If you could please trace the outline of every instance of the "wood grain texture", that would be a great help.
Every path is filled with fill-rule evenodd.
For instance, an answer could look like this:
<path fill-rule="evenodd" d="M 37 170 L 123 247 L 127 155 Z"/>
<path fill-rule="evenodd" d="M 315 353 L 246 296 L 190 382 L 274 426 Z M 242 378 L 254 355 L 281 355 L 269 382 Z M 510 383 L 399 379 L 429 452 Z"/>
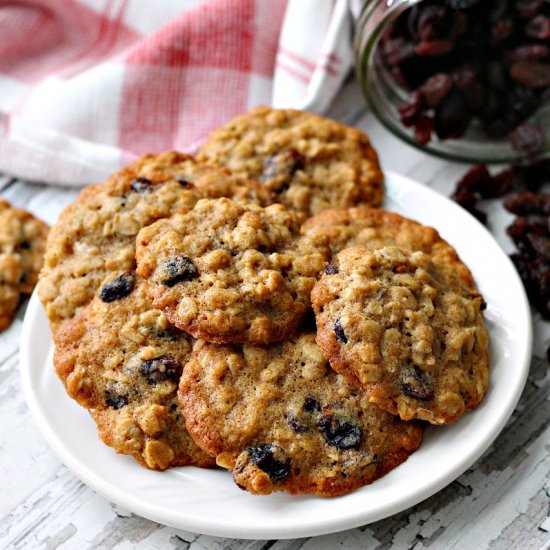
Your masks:
<path fill-rule="evenodd" d="M 472 549 L 513 549 L 538 550 L 550 547 L 550 372 L 546 354 L 550 332 L 548 324 L 535 315 L 535 345 L 529 379 L 518 406 L 506 427 L 491 447 L 469 470 L 440 492 L 416 506 L 394 516 L 361 528 L 310 539 L 270 541 L 253 541 L 222 539 L 175 530 L 141 518 L 119 508 L 91 490 L 70 473 L 53 454 L 32 421 L 22 394 L 18 370 L 18 344 L 25 305 L 23 303 L 12 326 L 0 335 L 0 477 L 0 548 L 13 549 L 108 549 L 174 549 L 327 550 L 335 548 Z M 367 114 L 357 86 L 350 80 L 330 113 L 335 118 L 367 130 L 380 154 L 383 167 L 424 182 L 447 196 L 454 183 L 468 167 L 430 158 L 398 142 Z M 6 176 L 0 176 L 0 194 L 15 205 L 25 207 L 49 223 L 53 223 L 64 206 L 74 199 L 78 191 L 16 181 Z M 485 205 L 490 217 L 489 227 L 505 250 L 510 252 L 511 244 L 503 231 L 509 219 L 496 201 Z"/>

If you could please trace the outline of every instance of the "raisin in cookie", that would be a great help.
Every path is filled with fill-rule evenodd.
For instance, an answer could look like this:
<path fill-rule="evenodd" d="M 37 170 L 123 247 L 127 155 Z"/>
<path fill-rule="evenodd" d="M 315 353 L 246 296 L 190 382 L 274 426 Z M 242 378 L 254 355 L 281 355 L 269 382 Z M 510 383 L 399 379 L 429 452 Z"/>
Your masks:
<path fill-rule="evenodd" d="M 302 233 L 313 238 L 327 238 L 330 243 L 332 253 L 336 254 L 345 248 L 358 245 L 367 247 L 372 250 L 388 246 L 399 246 L 415 251 L 421 251 L 429 255 L 434 262 L 444 265 L 454 270 L 466 285 L 475 290 L 475 283 L 469 270 L 460 259 L 453 247 L 444 240 L 435 229 L 388 211 L 366 207 L 345 209 L 329 209 L 306 221 L 301 228 Z"/>
<path fill-rule="evenodd" d="M 279 341 L 295 334 L 310 303 L 310 293 L 317 276 L 326 264 L 329 253 L 324 237 L 316 240 L 299 236 L 299 227 L 296 214 L 277 204 L 263 208 L 253 203 L 237 203 L 225 198 L 200 200 L 190 212 L 177 214 L 143 229 L 138 235 L 136 255 L 139 275 L 147 279 L 154 306 L 165 312 L 171 322 L 198 338 L 217 343 L 250 341 L 260 343 Z"/>
<path fill-rule="evenodd" d="M 157 155 L 145 155 L 125 169 L 113 175 L 107 182 L 85 188 L 76 201 L 65 209 L 50 234 L 39 290 L 39 294 L 54 332 L 65 321 L 72 318 L 80 309 L 88 304 L 107 273 L 135 269 L 135 237 L 140 229 L 183 208 L 191 208 L 200 197 L 232 196 L 238 199 L 255 200 L 262 204 L 270 204 L 274 197 L 257 183 L 232 176 L 226 170 L 215 169 L 199 164 L 190 156 L 173 152 Z"/>
<path fill-rule="evenodd" d="M 235 118 L 226 125 L 212 133 L 208 141 L 199 151 L 198 159 L 207 163 L 228 168 L 236 174 L 259 180 L 276 193 L 279 201 L 288 207 L 310 216 L 330 207 L 348 207 L 363 204 L 379 206 L 382 199 L 382 175 L 376 154 L 365 134 L 356 129 L 314 114 L 295 110 L 277 110 L 266 107 L 259 107 Z"/>
<path fill-rule="evenodd" d="M 341 251 L 314 287 L 312 299 L 318 327 L 317 342 L 334 368 L 343 375 L 366 390 L 370 402 L 406 420 L 423 419 L 435 424 L 454 423 L 467 411 L 476 408 L 486 392 L 488 383 L 488 337 L 481 311 L 486 307 L 480 294 L 466 285 L 452 268 L 435 264 L 427 254 L 396 247 L 387 247 L 372 251 L 363 247 L 353 247 Z"/>
<path fill-rule="evenodd" d="M 266 347 L 252 345 L 226 346 L 197 342 L 180 382 L 179 396 L 188 429 L 197 443 L 216 458 L 217 464 L 231 471 L 235 481 L 240 487 L 256 494 L 268 494 L 275 491 L 286 491 L 293 494 L 306 493 L 329 496 L 343 494 L 372 482 L 400 464 L 421 445 L 422 431 L 418 424 L 408 423 L 368 403 L 365 394 L 331 369 L 315 341 L 315 333 L 304 333 L 294 340 Z"/>
<path fill-rule="evenodd" d="M 0 199 L 0 330 L 6 328 L 11 322 L 20 300 L 20 295 L 30 294 L 36 284 L 43 261 L 48 231 L 48 226 L 43 222 L 35 218 L 29 213 L 23 210 L 11 207 L 7 201 Z"/>
<path fill-rule="evenodd" d="M 54 362 L 56 369 L 70 396 L 91 412 L 103 441 L 119 453 L 133 456 L 141 465 L 158 470 L 192 463 L 201 466 L 211 466 L 213 462 L 192 440 L 185 428 L 184 418 L 177 401 L 177 385 L 191 346 L 191 337 L 169 324 L 165 316 L 151 307 L 140 281 L 133 272 L 112 273 L 103 283 L 91 303 L 76 317 L 63 325 L 58 332 Z"/>

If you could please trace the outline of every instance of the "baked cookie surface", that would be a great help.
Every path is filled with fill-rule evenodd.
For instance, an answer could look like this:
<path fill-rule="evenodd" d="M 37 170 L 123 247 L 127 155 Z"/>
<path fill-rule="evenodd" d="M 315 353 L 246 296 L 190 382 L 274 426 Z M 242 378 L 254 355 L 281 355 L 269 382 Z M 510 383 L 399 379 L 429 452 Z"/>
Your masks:
<path fill-rule="evenodd" d="M 43 262 L 46 243 L 49 228 L 46 224 L 25 211 L 11 206 L 7 201 L 0 199 L 0 330 L 6 328 L 11 322 L 20 300 L 20 295 L 26 295 L 32 292 L 37 281 L 39 272 Z"/>
<path fill-rule="evenodd" d="M 452 268 L 467 286 L 475 288 L 474 280 L 468 268 L 460 259 L 454 248 L 441 237 L 435 228 L 426 226 L 395 213 L 383 210 L 366 207 L 358 207 L 347 209 L 329 209 L 306 221 L 301 228 L 302 233 L 313 238 L 326 238 L 330 244 L 331 250 L 333 255 L 348 247 L 357 246 L 363 246 L 373 250 L 387 246 L 397 246 L 426 253 L 436 263 Z"/>
<path fill-rule="evenodd" d="M 368 136 L 356 129 L 314 114 L 295 110 L 278 110 L 267 107 L 258 107 L 237 117 L 221 128 L 212 132 L 209 139 L 200 149 L 197 158 L 206 163 L 226 167 L 236 174 L 256 179 L 275 192 L 279 200 L 289 208 L 310 216 L 330 207 L 349 207 L 364 204 L 378 207 L 382 201 L 383 179 L 376 154 L 370 143 Z"/>
<path fill-rule="evenodd" d="M 406 420 L 421 419 L 435 424 L 454 423 L 467 411 L 476 408 L 486 392 L 488 384 L 488 337 L 481 312 L 486 306 L 480 294 L 467 286 L 452 268 L 435 264 L 426 253 L 395 247 L 387 247 L 372 251 L 361 246 L 343 249 L 327 268 L 311 293 L 318 328 L 317 341 L 323 352 L 337 371 L 365 389 L 370 402 Z"/>
<path fill-rule="evenodd" d="M 200 446 L 216 458 L 217 464 L 232 472 L 235 483 L 254 494 L 268 494 L 275 491 L 286 491 L 292 494 L 307 493 L 329 496 L 347 493 L 380 477 L 404 461 L 419 447 L 422 437 L 421 427 L 415 423 L 407 423 L 368 403 L 365 394 L 331 369 L 316 343 L 314 333 L 305 333 L 293 340 L 267 347 L 246 344 L 242 346 L 222 346 L 198 341 L 195 346 L 180 383 L 179 395 L 189 431 Z"/>
<path fill-rule="evenodd" d="M 260 343 L 279 341 L 296 333 L 299 325 L 310 303 L 310 293 L 318 275 L 325 265 L 329 254 L 324 238 L 316 240 L 299 236 L 298 216 L 279 203 L 263 208 L 254 203 L 240 204 L 225 198 L 200 200 L 190 212 L 175 215 L 143 229 L 138 235 L 136 255 L 139 275 L 147 279 L 154 306 L 165 312 L 170 321 L 197 338 L 220 343 L 250 341 Z"/>
<path fill-rule="evenodd" d="M 177 400 L 177 385 L 192 344 L 192 337 L 173 327 L 162 313 L 151 308 L 142 283 L 133 272 L 112 273 L 103 283 L 92 301 L 81 313 L 61 327 L 57 334 L 54 361 L 57 372 L 69 395 L 90 412 L 97 425 L 101 439 L 119 453 L 132 456 L 143 466 L 158 470 L 189 464 L 211 466 L 214 462 L 193 441 L 186 430 L 183 416 Z"/>
<path fill-rule="evenodd" d="M 103 184 L 89 186 L 83 190 L 77 200 L 65 209 L 50 234 L 39 289 L 39 294 L 54 332 L 65 321 L 70 319 L 82 308 L 90 302 L 103 279 L 111 272 L 131 270 L 135 269 L 135 238 L 140 229 L 179 210 L 191 208 L 201 197 L 216 197 L 228 195 L 237 199 L 256 200 L 263 204 L 270 204 L 274 200 L 270 192 L 257 183 L 233 176 L 227 171 L 204 166 L 196 162 L 191 156 L 174 152 L 167 152 L 157 155 L 145 155 L 123 170 L 115 174 Z"/>

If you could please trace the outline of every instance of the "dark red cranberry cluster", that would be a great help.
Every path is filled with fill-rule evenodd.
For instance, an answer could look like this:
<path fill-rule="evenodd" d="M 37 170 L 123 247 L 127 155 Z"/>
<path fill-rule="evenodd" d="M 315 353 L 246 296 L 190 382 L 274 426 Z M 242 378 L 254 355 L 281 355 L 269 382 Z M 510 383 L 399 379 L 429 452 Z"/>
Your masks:
<path fill-rule="evenodd" d="M 545 319 L 550 319 L 550 194 L 540 192 L 542 187 L 550 183 L 550 159 L 525 164 L 518 164 L 493 176 L 488 172 L 486 165 L 473 166 L 458 183 L 451 197 L 484 223 L 487 215 L 478 209 L 478 201 L 483 198 L 496 198 L 505 196 L 504 205 L 507 210 L 516 216 L 514 222 L 506 229 L 518 251 L 510 256 L 520 275 L 532 304 Z"/>
<path fill-rule="evenodd" d="M 403 12 L 381 38 L 380 56 L 383 63 L 398 82 L 412 92 L 399 111 L 403 125 L 414 128 L 415 140 L 421 144 L 427 144 L 435 133 L 440 140 L 462 137 L 474 119 L 490 138 L 508 137 L 513 147 L 525 156 L 536 155 L 545 146 L 545 133 L 533 124 L 524 124 L 535 112 L 543 102 L 550 100 L 550 4 L 544 0 L 426 0 Z"/>

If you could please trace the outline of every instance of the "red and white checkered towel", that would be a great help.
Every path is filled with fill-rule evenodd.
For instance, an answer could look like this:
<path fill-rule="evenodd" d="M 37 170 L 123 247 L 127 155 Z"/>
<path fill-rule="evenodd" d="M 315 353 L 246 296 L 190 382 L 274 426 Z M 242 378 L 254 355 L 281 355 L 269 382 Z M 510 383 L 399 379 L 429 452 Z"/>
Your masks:
<path fill-rule="evenodd" d="M 351 22 L 347 0 L 75 0 L 19 0 L 15 3 L 0 1 L 0 171 L 26 179 L 73 185 L 99 181 L 142 153 L 174 149 L 193 152 L 207 136 L 209 131 L 258 103 L 322 111 L 329 105 L 352 63 Z"/>

